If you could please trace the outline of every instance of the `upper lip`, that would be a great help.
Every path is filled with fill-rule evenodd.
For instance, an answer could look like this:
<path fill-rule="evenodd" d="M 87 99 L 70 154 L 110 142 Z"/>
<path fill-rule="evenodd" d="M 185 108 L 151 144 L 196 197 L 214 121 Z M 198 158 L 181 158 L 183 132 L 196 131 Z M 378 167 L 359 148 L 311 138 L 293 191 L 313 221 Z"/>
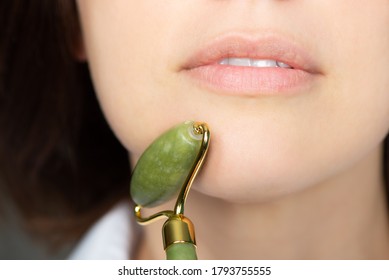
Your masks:
<path fill-rule="evenodd" d="M 269 35 L 261 35 L 257 36 L 250 34 L 228 34 L 216 38 L 205 44 L 196 51 L 188 59 L 183 66 L 183 70 L 190 70 L 199 67 L 219 63 L 222 59 L 231 57 L 236 58 L 267 59 L 283 62 L 295 69 L 304 71 L 312 74 L 316 74 L 320 72 L 318 67 L 309 52 L 305 49 L 297 41 L 273 34 Z"/>

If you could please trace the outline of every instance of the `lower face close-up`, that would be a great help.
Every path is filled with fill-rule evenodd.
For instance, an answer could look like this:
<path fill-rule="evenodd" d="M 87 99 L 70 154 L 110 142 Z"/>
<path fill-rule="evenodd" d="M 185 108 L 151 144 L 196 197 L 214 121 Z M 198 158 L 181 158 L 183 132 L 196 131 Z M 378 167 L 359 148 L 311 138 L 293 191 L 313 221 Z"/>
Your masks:
<path fill-rule="evenodd" d="M 207 163 L 196 190 L 231 201 L 254 202 L 316 185 L 349 169 L 373 150 L 383 140 L 389 125 L 389 94 L 389 78 L 386 72 L 389 55 L 389 33 L 386 28 L 389 22 L 389 7 L 385 1 L 376 1 L 374 5 L 361 1 L 317 1 L 300 5 L 299 1 L 265 1 L 253 4 L 247 1 L 114 1 L 80 1 L 79 6 L 84 35 L 85 50 L 99 99 L 107 118 L 120 140 L 129 150 L 134 161 L 154 138 L 171 126 L 186 120 L 206 121 L 212 129 L 213 143 Z"/>
<path fill-rule="evenodd" d="M 382 143 L 389 129 L 389 76 L 387 70 L 389 58 L 389 4 L 385 0 L 251 1 L 210 1 L 206 0 L 164 1 L 147 0 L 137 1 L 118 0 L 112 1 L 98 1 L 78 0 L 77 4 L 82 27 L 83 51 L 89 67 L 99 102 L 112 130 L 128 151 L 133 167 L 150 142 L 169 128 L 188 120 L 206 122 L 212 132 L 212 141 L 205 164 L 192 188 L 194 204 L 203 199 L 212 201 L 213 205 L 229 205 L 234 209 L 267 205 L 274 205 L 297 195 L 321 193 L 334 209 L 355 191 L 355 200 L 362 199 L 371 181 L 361 181 L 359 175 L 378 179 L 374 170 L 378 170 Z M 300 200 L 313 204 L 317 200 Z M 234 218 L 240 210 L 229 214 Z M 320 217 L 326 217 L 323 210 Z M 218 218 L 217 213 L 209 215 Z"/>

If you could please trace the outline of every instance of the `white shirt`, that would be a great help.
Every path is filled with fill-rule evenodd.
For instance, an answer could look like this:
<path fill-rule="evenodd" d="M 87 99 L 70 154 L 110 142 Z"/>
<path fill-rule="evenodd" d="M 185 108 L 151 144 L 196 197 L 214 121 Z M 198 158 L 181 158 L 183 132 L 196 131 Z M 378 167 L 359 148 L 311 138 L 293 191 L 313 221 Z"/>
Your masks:
<path fill-rule="evenodd" d="M 129 259 L 135 249 L 136 240 L 140 230 L 136 223 L 130 206 L 128 202 L 120 202 L 96 222 L 88 231 L 80 241 L 68 258 L 74 260 L 124 260 Z"/>

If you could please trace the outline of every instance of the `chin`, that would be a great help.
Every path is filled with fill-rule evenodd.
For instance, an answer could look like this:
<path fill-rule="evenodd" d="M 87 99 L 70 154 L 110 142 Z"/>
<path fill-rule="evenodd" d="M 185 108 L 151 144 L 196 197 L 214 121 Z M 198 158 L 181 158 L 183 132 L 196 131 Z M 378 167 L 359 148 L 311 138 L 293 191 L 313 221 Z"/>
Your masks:
<path fill-rule="evenodd" d="M 217 156 L 218 149 L 215 145 L 210 152 L 201 172 L 200 172 L 193 185 L 193 190 L 208 196 L 226 201 L 230 203 L 245 204 L 265 203 L 282 198 L 286 196 L 304 190 L 320 178 L 312 173 L 312 170 L 304 173 L 304 164 L 296 165 L 292 168 L 289 164 L 290 161 L 285 160 L 276 161 L 274 158 L 270 159 L 254 157 L 244 157 L 236 158 L 232 152 Z"/>

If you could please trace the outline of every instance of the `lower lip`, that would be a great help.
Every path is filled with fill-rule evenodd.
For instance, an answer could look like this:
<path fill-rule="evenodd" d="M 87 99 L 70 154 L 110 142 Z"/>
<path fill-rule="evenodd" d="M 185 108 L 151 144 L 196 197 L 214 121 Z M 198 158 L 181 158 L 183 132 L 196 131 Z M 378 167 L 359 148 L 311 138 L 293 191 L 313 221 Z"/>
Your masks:
<path fill-rule="evenodd" d="M 204 86 L 214 91 L 226 94 L 255 96 L 262 95 L 288 95 L 296 93 L 308 86 L 312 82 L 314 75 L 306 71 L 298 69 L 292 69 L 276 67 L 265 68 L 247 67 L 213 64 L 209 64 L 196 67 L 186 70 L 190 77 L 199 82 L 201 86 Z"/>

